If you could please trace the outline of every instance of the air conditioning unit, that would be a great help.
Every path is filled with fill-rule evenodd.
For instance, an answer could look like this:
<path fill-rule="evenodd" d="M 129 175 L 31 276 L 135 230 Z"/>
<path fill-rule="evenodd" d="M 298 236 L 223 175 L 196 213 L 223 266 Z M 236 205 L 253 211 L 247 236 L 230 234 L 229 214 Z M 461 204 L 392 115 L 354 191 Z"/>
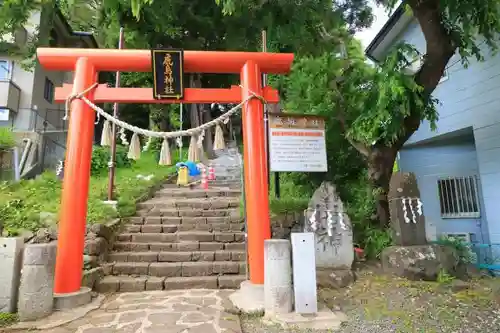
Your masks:
<path fill-rule="evenodd" d="M 460 239 L 465 242 L 467 243 L 471 243 L 471 234 L 465 233 L 446 233 L 443 235 L 449 238 Z"/>

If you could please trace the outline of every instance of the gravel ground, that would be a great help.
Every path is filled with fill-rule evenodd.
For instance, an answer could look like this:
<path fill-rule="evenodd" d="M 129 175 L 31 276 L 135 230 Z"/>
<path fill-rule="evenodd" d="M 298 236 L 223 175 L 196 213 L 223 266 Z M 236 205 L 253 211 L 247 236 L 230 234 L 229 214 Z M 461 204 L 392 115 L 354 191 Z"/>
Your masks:
<path fill-rule="evenodd" d="M 352 286 L 339 290 L 323 289 L 319 291 L 318 297 L 321 302 L 326 304 L 333 309 L 340 309 L 349 317 L 349 321 L 343 324 L 342 329 L 335 331 L 315 331 L 319 333 L 333 332 L 338 333 L 475 333 L 500 333 L 500 278 L 488 278 L 476 279 L 467 283 L 451 280 L 439 283 L 435 282 L 417 282 L 383 275 L 374 267 L 358 272 L 358 279 Z M 299 333 L 308 332 L 303 330 L 284 330 L 278 326 L 266 326 L 255 316 L 241 316 L 243 333 L 276 333 L 280 332 Z"/>

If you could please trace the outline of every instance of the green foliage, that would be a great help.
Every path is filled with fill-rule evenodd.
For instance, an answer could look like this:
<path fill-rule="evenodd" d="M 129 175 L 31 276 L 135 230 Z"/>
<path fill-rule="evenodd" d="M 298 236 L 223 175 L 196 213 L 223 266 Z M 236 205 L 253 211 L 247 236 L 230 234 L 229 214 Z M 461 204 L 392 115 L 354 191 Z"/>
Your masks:
<path fill-rule="evenodd" d="M 279 199 L 272 197 L 271 196 L 269 200 L 270 210 L 272 214 L 277 215 L 283 214 L 291 212 L 303 212 L 308 206 L 309 198 L 307 197 L 300 198 L 294 197 L 289 197 L 285 196 Z"/>
<path fill-rule="evenodd" d="M 437 281 L 436 279 L 437 283 L 442 284 L 448 284 L 452 282 L 455 280 L 455 277 L 449 274 L 446 270 L 442 269 L 438 272 Z"/>
<path fill-rule="evenodd" d="M 0 150 L 5 150 L 13 148 L 15 145 L 15 138 L 13 133 L 11 129 L 6 127 L 1 127 L 0 130 Z"/>
<path fill-rule="evenodd" d="M 287 109 L 302 113 L 322 115 L 341 125 L 340 129 L 345 137 L 352 142 L 358 142 L 369 148 L 375 142 L 390 145 L 404 132 L 403 120 L 408 116 L 412 107 L 422 110 L 422 119 L 429 120 L 433 127 L 437 119 L 434 99 L 423 100 L 421 96 L 421 87 L 416 84 L 412 76 L 406 75 L 403 70 L 418 53 L 412 46 L 402 44 L 376 68 L 366 62 L 359 43 L 351 39 L 347 48 L 348 59 L 336 51 L 327 52 L 317 57 L 308 56 L 297 59 L 293 66 L 291 74 L 285 79 L 286 101 Z"/>
<path fill-rule="evenodd" d="M 469 264 L 475 261 L 476 257 L 472 250 L 471 245 L 466 242 L 462 239 L 458 237 L 446 236 L 442 236 L 438 239 L 437 244 L 438 244 L 450 247 L 454 249 L 458 257 L 460 263 Z"/>
<path fill-rule="evenodd" d="M 108 170 L 108 164 L 111 156 L 110 147 L 94 146 L 92 153 L 91 166 L 91 174 L 96 175 L 103 172 Z M 116 145 L 116 155 L 115 159 L 116 167 L 119 168 L 129 167 L 132 161 L 127 158 L 128 148 L 121 145 Z"/>
<path fill-rule="evenodd" d="M 124 167 L 116 169 L 115 192 L 118 202 L 118 212 L 102 202 L 107 199 L 108 176 L 104 173 L 91 176 L 90 183 L 87 216 L 88 223 L 101 223 L 116 217 L 126 217 L 135 214 L 135 203 L 153 186 L 174 172 L 174 167 L 159 166 L 155 158 L 152 154 L 143 153 L 140 159 Z M 43 225 L 40 216 L 41 211 L 58 214 L 60 205 L 61 183 L 53 173 L 47 172 L 33 180 L 23 180 L 18 183 L 0 183 L 0 221 L 4 223 L 5 232 L 9 235 L 15 234 L 24 229 L 34 231 Z M 136 178 L 140 174 L 144 176 L 151 175 L 155 176 L 150 180 Z M 174 152 L 173 157 L 174 161 L 178 158 Z"/>
<path fill-rule="evenodd" d="M 18 314 L 10 313 L 0 312 L 0 327 L 5 327 L 13 324 L 17 322 L 19 319 L 17 315 Z"/>
<path fill-rule="evenodd" d="M 448 34 L 452 41 L 453 47 L 457 48 L 464 64 L 468 64 L 468 59 L 472 56 L 479 60 L 483 59 L 481 44 L 486 43 L 492 50 L 496 50 L 498 46 L 498 40 L 496 36 L 500 30 L 500 8 L 498 5 L 498 0 L 473 0 L 469 1 L 455 0 L 445 0 L 439 2 L 438 8 L 441 21 L 440 24 Z M 376 0 L 377 3 L 392 9 L 399 3 L 395 0 Z M 417 7 L 412 1 L 403 1 L 408 5 L 407 9 L 415 14 Z M 434 10 L 432 5 L 428 10 Z"/>
<path fill-rule="evenodd" d="M 354 241 L 359 247 L 363 249 L 365 254 L 366 258 L 373 259 L 380 259 L 381 252 L 386 248 L 392 245 L 392 240 L 391 233 L 390 229 L 383 229 L 381 230 L 379 226 L 374 226 L 367 223 L 359 223 L 353 222 L 354 234 Z"/>

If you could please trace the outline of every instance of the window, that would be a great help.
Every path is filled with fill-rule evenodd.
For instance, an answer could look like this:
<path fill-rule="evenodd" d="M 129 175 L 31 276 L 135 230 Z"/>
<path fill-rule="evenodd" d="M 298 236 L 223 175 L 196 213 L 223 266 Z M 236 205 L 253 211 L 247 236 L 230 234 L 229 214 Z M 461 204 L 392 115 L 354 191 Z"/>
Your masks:
<path fill-rule="evenodd" d="M 479 205 L 477 181 L 475 176 L 469 176 L 467 177 L 461 177 L 442 179 L 438 180 L 438 192 L 442 218 L 480 218 L 480 209 Z"/>
<path fill-rule="evenodd" d="M 440 83 L 446 81 L 448 78 L 448 71 L 447 67 L 446 67 L 443 72 L 442 76 L 439 82 Z"/>
<path fill-rule="evenodd" d="M 10 113 L 9 109 L 5 108 L 0 108 L 0 121 L 8 121 L 9 119 L 9 113 Z"/>
<path fill-rule="evenodd" d="M 423 63 L 423 56 L 419 56 L 414 60 L 412 61 L 406 70 L 406 72 L 412 75 L 416 74 L 420 69 Z M 441 83 L 442 82 L 447 80 L 448 78 L 448 72 L 447 67 L 446 67 L 443 72 L 442 76 L 439 82 Z"/>
<path fill-rule="evenodd" d="M 54 85 L 47 77 L 45 80 L 44 93 L 44 97 L 49 103 L 53 103 L 54 97 Z"/>
<path fill-rule="evenodd" d="M 8 80 L 10 79 L 10 75 L 11 69 L 10 62 L 6 60 L 0 60 L 0 80 Z"/>

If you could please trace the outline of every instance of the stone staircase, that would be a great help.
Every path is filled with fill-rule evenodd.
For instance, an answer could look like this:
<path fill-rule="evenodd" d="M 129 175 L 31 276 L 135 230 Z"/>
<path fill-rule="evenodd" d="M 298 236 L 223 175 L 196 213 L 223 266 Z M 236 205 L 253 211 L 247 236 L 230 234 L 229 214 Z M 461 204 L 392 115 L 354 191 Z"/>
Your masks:
<path fill-rule="evenodd" d="M 164 290 L 202 288 L 210 289 L 223 288 L 239 288 L 240 283 L 246 278 L 246 259 L 244 223 L 239 210 L 241 192 L 239 179 L 211 181 L 209 190 L 180 188 L 172 184 L 166 185 L 151 199 L 138 205 L 137 216 L 130 219 L 122 232 L 118 235 L 108 259 L 109 265 L 106 270 L 106 276 L 96 285 L 98 292 L 124 292 L 150 290 Z"/>

